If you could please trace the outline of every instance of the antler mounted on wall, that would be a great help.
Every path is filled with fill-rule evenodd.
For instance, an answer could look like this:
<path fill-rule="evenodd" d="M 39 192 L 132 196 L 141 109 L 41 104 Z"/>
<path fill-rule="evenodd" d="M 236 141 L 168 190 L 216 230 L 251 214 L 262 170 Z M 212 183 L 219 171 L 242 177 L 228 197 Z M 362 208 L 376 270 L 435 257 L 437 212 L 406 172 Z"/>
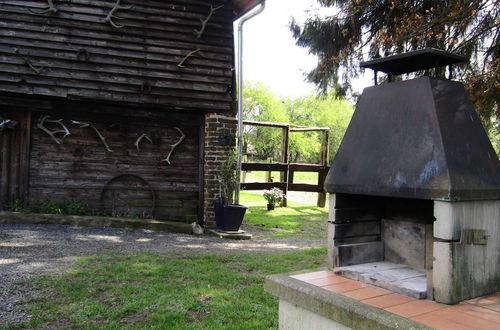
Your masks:
<path fill-rule="evenodd" d="M 37 11 L 29 9 L 30 12 L 34 14 L 41 15 L 48 13 L 53 14 L 57 12 L 58 11 L 57 7 L 53 4 L 53 0 L 46 0 L 48 1 L 48 5 L 46 8 L 41 11 Z"/>
<path fill-rule="evenodd" d="M 18 122 L 13 120 L 7 119 L 5 119 L 5 120 L 0 117 L 0 132 L 4 130 L 5 129 L 11 129 L 15 128 L 18 124 Z"/>
<path fill-rule="evenodd" d="M 15 53 L 21 57 L 26 65 L 37 75 L 41 74 L 41 73 L 44 69 L 44 67 L 42 66 L 35 66 L 32 62 L 30 58 L 21 54 L 19 49 L 16 49 Z"/>
<path fill-rule="evenodd" d="M 162 160 L 162 161 L 167 163 L 170 165 L 171 165 L 170 160 L 170 158 L 172 154 L 176 147 L 180 145 L 183 141 L 185 139 L 185 135 L 178 127 L 174 127 L 181 135 L 181 136 L 177 142 L 169 146 L 171 147 L 171 148 L 168 154 L 165 159 Z"/>
<path fill-rule="evenodd" d="M 113 23 L 113 19 L 124 19 L 113 14 L 118 10 L 126 10 L 130 9 L 134 6 L 133 5 L 127 6 L 120 6 L 121 0 L 117 0 L 114 6 L 108 14 L 105 20 L 104 21 L 105 23 L 109 22 L 113 27 L 118 28 L 122 28 L 126 26 L 123 24 L 118 24 L 114 22 Z"/>
<path fill-rule="evenodd" d="M 193 56 L 199 52 L 201 50 L 198 48 L 188 53 L 177 65 L 179 68 L 183 68 L 185 67 L 184 63 L 185 63 L 187 59 Z"/>
<path fill-rule="evenodd" d="M 51 137 L 53 141 L 57 143 L 57 144 L 61 144 L 61 143 L 65 137 L 71 134 L 67 127 L 63 124 L 63 119 L 55 120 L 49 120 L 50 116 L 51 115 L 44 115 L 46 116 L 42 116 L 37 124 L 38 129 L 39 128 Z M 60 130 L 56 130 L 52 131 L 43 125 L 47 122 L 55 124 L 60 125 L 62 129 Z M 57 138 L 55 134 L 64 134 L 61 138 Z"/>
<path fill-rule="evenodd" d="M 94 131 L 105 147 L 108 152 L 114 152 L 109 146 L 106 141 L 106 139 L 99 131 L 94 125 L 89 122 L 84 122 L 76 121 L 72 120 L 71 123 L 76 125 L 80 125 L 80 128 L 90 128 Z"/>
<path fill-rule="evenodd" d="M 148 140 L 152 145 L 153 141 L 152 140 L 147 134 L 143 133 L 143 134 L 139 136 L 137 140 L 135 141 L 134 145 L 137 149 L 138 153 L 140 150 L 140 142 L 143 140 L 141 139 L 145 139 Z"/>
<path fill-rule="evenodd" d="M 206 26 L 209 21 L 215 13 L 215 12 L 220 9 L 225 5 L 221 5 L 217 7 L 215 7 L 211 6 L 210 12 L 206 18 L 205 20 L 200 19 L 202 25 L 200 30 L 194 30 L 194 34 L 195 34 L 197 38 L 201 38 L 206 28 Z"/>

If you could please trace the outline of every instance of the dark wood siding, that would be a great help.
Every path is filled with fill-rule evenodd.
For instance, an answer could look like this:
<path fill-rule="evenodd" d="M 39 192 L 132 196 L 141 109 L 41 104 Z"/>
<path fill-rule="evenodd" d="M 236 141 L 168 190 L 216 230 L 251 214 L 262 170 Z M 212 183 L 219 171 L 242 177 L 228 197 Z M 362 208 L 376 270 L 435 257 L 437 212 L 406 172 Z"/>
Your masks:
<path fill-rule="evenodd" d="M 5 209 L 18 200 L 21 202 L 27 201 L 28 185 L 29 153 L 30 137 L 30 112 L 2 111 L 1 115 L 4 119 L 8 119 L 17 121 L 17 126 L 13 129 L 6 129 L 0 132 L 0 209 Z"/>
<path fill-rule="evenodd" d="M 199 138 L 202 116 L 193 114 L 169 118 L 135 118 L 113 114 L 104 108 L 100 113 L 81 113 L 71 116 L 71 105 L 66 108 L 60 107 L 63 112 L 55 113 L 42 112 L 33 114 L 32 125 L 31 161 L 29 193 L 31 206 L 35 206 L 51 201 L 67 201 L 71 200 L 88 203 L 94 211 L 119 216 L 141 216 L 153 214 L 156 219 L 191 222 L 198 219 L 200 193 L 199 160 Z M 49 135 L 36 126 L 42 116 L 50 113 L 52 119 L 61 119 L 71 132 L 60 145 L 54 142 Z M 108 152 L 94 130 L 71 124 L 71 120 L 92 123 L 105 138 L 112 152 Z M 171 166 L 162 161 L 170 151 L 170 145 L 179 140 L 180 134 L 174 127 L 180 128 L 185 135 L 185 139 L 174 151 L 171 156 Z M 133 144 L 141 134 L 148 134 L 154 143 L 142 139 L 139 152 Z M 48 122 L 47 126 L 52 130 L 61 129 L 60 125 Z"/>
<path fill-rule="evenodd" d="M 222 0 L 213 5 L 225 4 L 209 21 L 203 37 L 197 38 L 193 31 L 201 28 L 200 20 L 205 19 L 210 11 L 211 1 L 191 0 L 147 0 L 123 0 L 121 5 L 135 5 L 132 9 L 116 11 L 116 15 L 125 19 L 115 21 L 126 26 L 119 30 L 103 20 L 117 1 L 77 0 L 53 0 L 58 12 L 51 14 L 35 15 L 29 10 L 39 10 L 47 5 L 47 1 L 4 0 L 0 2 L 0 91 L 83 100 L 120 102 L 124 104 L 135 104 L 148 105 L 172 110 L 223 111 L 231 110 L 233 102 L 233 46 L 232 5 L 230 1 Z M 187 54 L 197 49 L 198 53 L 186 61 L 184 69 L 177 66 Z"/>

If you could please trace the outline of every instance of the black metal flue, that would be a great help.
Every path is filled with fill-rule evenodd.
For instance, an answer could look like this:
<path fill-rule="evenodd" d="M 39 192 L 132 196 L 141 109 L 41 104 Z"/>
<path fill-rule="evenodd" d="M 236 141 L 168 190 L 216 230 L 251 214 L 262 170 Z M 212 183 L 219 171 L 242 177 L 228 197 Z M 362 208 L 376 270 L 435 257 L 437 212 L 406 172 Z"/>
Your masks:
<path fill-rule="evenodd" d="M 328 192 L 339 193 L 452 201 L 500 198 L 500 162 L 475 111 L 462 84 L 454 81 L 424 76 L 419 78 L 374 86 L 365 89 L 357 104 L 356 110 L 326 179 L 325 187 Z M 400 74 L 464 61 L 455 55 L 432 49 L 366 62 L 365 67 L 393 74 Z"/>

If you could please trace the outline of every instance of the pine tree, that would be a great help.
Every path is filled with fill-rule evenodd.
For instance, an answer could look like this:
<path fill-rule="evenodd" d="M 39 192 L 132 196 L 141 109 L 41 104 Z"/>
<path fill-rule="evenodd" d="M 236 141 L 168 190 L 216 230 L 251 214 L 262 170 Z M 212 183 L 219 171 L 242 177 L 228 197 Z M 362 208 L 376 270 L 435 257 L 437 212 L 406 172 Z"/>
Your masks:
<path fill-rule="evenodd" d="M 310 53 L 318 56 L 318 66 L 306 75 L 323 93 L 334 87 L 337 96 L 346 96 L 351 90 L 351 79 L 360 75 L 359 61 L 430 47 L 446 50 L 466 57 L 469 63 L 456 68 L 455 78 L 462 81 L 468 89 L 477 110 L 485 125 L 491 132 L 496 129 L 500 137 L 500 113 L 499 108 L 500 96 L 499 87 L 500 83 L 499 58 L 500 20 L 499 16 L 500 6 L 497 0 L 316 0 L 324 7 L 337 6 L 339 14 L 331 17 L 310 16 L 302 26 L 292 19 L 290 27 L 298 46 L 309 48 Z"/>

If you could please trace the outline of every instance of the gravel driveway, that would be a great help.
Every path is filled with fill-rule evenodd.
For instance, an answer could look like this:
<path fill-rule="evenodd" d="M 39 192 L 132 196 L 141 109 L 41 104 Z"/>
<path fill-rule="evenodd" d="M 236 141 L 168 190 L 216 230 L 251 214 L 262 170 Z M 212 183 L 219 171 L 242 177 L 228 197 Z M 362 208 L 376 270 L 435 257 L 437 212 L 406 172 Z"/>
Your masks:
<path fill-rule="evenodd" d="M 256 233 L 257 239 L 246 241 L 226 240 L 209 236 L 198 237 L 189 235 L 141 230 L 101 228 L 72 227 L 52 225 L 0 225 L 0 325 L 10 322 L 22 322 L 30 317 L 21 312 L 18 306 L 28 297 L 33 294 L 30 290 L 14 284 L 18 281 L 27 279 L 31 274 L 54 273 L 60 273 L 72 265 L 77 257 L 115 253 L 127 253 L 150 252 L 160 253 L 179 252 L 212 253 L 274 253 L 295 251 L 327 244 L 324 239 L 289 238 L 268 240 L 258 238 L 262 232 Z M 243 228 L 250 232 L 255 229 Z"/>

